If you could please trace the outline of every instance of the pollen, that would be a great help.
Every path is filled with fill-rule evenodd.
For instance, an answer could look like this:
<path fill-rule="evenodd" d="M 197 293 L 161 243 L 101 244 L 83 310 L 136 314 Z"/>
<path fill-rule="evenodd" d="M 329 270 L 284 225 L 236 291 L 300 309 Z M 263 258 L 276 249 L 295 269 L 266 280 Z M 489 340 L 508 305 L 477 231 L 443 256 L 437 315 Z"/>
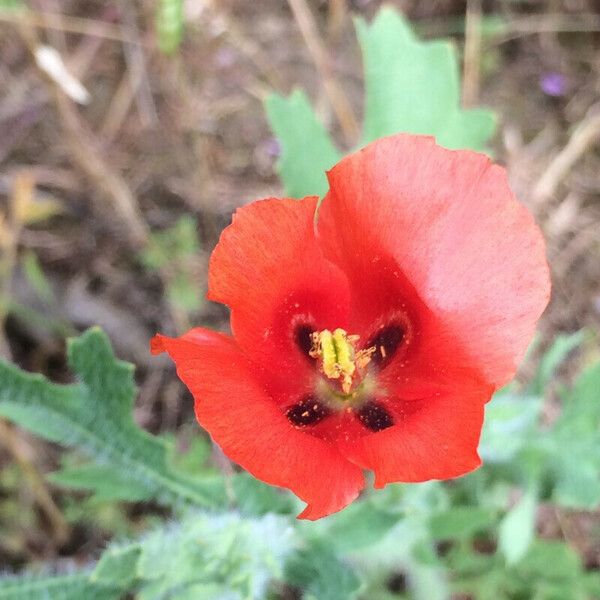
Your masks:
<path fill-rule="evenodd" d="M 376 351 L 375 347 L 358 351 L 355 350 L 355 346 L 359 339 L 358 335 L 349 335 L 344 329 L 338 328 L 332 332 L 327 329 L 311 334 L 312 346 L 309 355 L 321 361 L 321 369 L 327 378 L 340 380 L 343 394 L 350 394 L 355 378 L 359 373 L 370 362 L 372 354 Z"/>

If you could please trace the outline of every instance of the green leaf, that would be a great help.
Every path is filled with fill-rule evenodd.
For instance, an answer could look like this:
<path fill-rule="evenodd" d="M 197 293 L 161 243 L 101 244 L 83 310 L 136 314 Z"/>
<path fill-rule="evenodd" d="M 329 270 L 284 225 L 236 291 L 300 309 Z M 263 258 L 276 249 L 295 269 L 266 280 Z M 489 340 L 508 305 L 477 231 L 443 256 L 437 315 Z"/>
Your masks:
<path fill-rule="evenodd" d="M 233 487 L 238 506 L 242 513 L 249 515 L 262 515 L 268 513 L 290 514 L 296 510 L 296 504 L 294 500 L 288 492 L 266 484 L 258 480 L 248 473 L 238 473 L 233 478 Z"/>
<path fill-rule="evenodd" d="M 600 449 L 597 439 L 593 448 L 583 447 L 575 442 L 575 449 L 571 446 L 567 449 L 557 447 L 552 467 L 555 474 L 555 484 L 551 498 L 560 505 L 569 508 L 595 510 L 600 502 Z"/>
<path fill-rule="evenodd" d="M 256 518 L 246 518 L 234 513 L 219 515 L 197 514 L 186 517 L 183 522 L 151 532 L 141 540 L 142 551 L 137 567 L 141 590 L 140 599 L 147 600 L 170 598 L 193 597 L 190 591 L 200 586 L 211 586 L 218 585 L 233 598 L 264 598 L 266 590 L 272 579 L 281 579 L 285 560 L 293 548 L 294 534 L 286 518 L 272 515 Z"/>
<path fill-rule="evenodd" d="M 140 260 L 145 267 L 151 270 L 155 270 L 165 267 L 173 268 L 173 264 L 189 258 L 193 258 L 199 253 L 198 225 L 195 218 L 188 216 L 182 216 L 174 225 L 164 230 L 151 232 L 149 243 L 140 253 Z"/>
<path fill-rule="evenodd" d="M 80 379 L 80 383 L 69 385 L 53 384 L 40 375 L 29 374 L 13 366 L 0 362 L 0 414 L 45 439 L 80 448 L 92 460 L 113 470 L 116 475 L 107 483 L 112 494 L 119 481 L 127 480 L 125 494 L 134 487 L 138 496 L 144 491 L 146 495 L 168 505 L 192 504 L 200 506 L 215 506 L 223 502 L 222 486 L 215 488 L 214 482 L 205 482 L 182 476 L 171 468 L 167 461 L 168 447 L 166 443 L 142 430 L 133 422 L 132 413 L 135 390 L 132 365 L 116 360 L 106 336 L 97 328 L 92 328 L 78 338 L 69 340 L 68 351 L 68 363 Z M 87 482 L 95 481 L 94 486 L 98 490 L 97 471 L 92 470 Z M 76 474 L 82 480 L 83 472 Z"/>
<path fill-rule="evenodd" d="M 334 550 L 339 553 L 351 553 L 376 543 L 397 523 L 401 517 L 399 513 L 394 514 L 380 509 L 367 499 L 350 505 L 343 510 L 331 516 L 323 522 L 324 529 L 322 534 Z"/>
<path fill-rule="evenodd" d="M 567 356 L 583 342 L 585 333 L 583 330 L 567 335 L 561 334 L 556 337 L 552 345 L 546 352 L 542 358 L 530 387 L 530 393 L 534 395 L 543 395 L 547 386 L 551 381 L 557 369 Z"/>
<path fill-rule="evenodd" d="M 14 10 L 21 10 L 26 8 L 25 3 L 21 0 L 0 0 L 0 10 L 7 10 L 5 11 Z"/>
<path fill-rule="evenodd" d="M 506 393 L 495 396 L 485 407 L 485 417 L 479 450 L 480 455 L 486 463 L 503 463 L 511 461 L 525 446 L 531 442 L 539 417 L 542 405 L 541 397 L 519 395 Z"/>
<path fill-rule="evenodd" d="M 341 157 L 340 152 L 336 149 L 327 132 L 314 113 L 306 96 L 302 91 L 296 90 L 287 99 L 277 94 L 272 94 L 266 99 L 265 108 L 269 122 L 281 146 L 281 156 L 278 163 L 278 170 L 287 194 L 292 197 L 300 198 L 310 195 L 324 196 L 328 188 L 325 172 L 338 162 Z"/>
<path fill-rule="evenodd" d="M 159 47 L 162 52 L 168 55 L 173 54 L 179 47 L 183 39 L 184 25 L 184 0 L 159 0 L 156 8 L 155 23 Z"/>
<path fill-rule="evenodd" d="M 517 572 L 528 578 L 536 578 L 557 580 L 564 579 L 575 579 L 582 570 L 581 562 L 577 554 L 563 542 L 542 540 L 537 540 L 531 547 L 525 558 L 517 567 Z"/>
<path fill-rule="evenodd" d="M 365 116 L 363 145 L 378 138 L 400 132 L 434 135 L 440 144 L 449 148 L 469 148 L 484 151 L 486 143 L 495 130 L 495 119 L 492 112 L 480 109 L 463 111 L 460 107 L 460 87 L 459 70 L 456 49 L 449 41 L 422 42 L 413 33 L 407 21 L 391 7 L 383 7 L 369 26 L 362 18 L 356 19 L 356 28 L 363 55 L 365 78 Z"/>
<path fill-rule="evenodd" d="M 600 501 L 600 444 L 598 436 L 600 425 L 600 403 L 598 399 L 598 390 L 600 390 L 600 362 L 589 367 L 578 377 L 572 390 L 565 394 L 562 413 L 547 437 L 550 454 L 548 465 L 555 484 L 552 496 L 559 504 L 570 508 L 595 509 Z"/>
<path fill-rule="evenodd" d="M 69 575 L 42 577 L 33 577 L 25 576 L 0 578 L 0 600 L 116 600 L 120 600 L 123 595 L 122 591 L 115 586 L 106 586 L 92 582 L 88 574 L 84 573 L 78 573 Z"/>
<path fill-rule="evenodd" d="M 352 600 L 358 593 L 360 586 L 360 581 L 350 568 L 339 560 L 326 540 L 312 540 L 307 548 L 293 555 L 286 566 L 286 580 L 293 585 L 300 587 L 309 595 L 319 600 Z"/>
<path fill-rule="evenodd" d="M 533 539 L 535 530 L 535 521 L 537 505 L 537 491 L 532 487 L 530 490 L 526 491 L 519 501 L 505 516 L 500 525 L 498 542 L 500 551 L 505 557 L 507 564 L 512 565 L 520 561 L 525 555 Z"/>
<path fill-rule="evenodd" d="M 432 537 L 438 539 L 467 538 L 482 530 L 489 528 L 494 525 L 496 519 L 496 515 L 495 511 L 489 509 L 469 506 L 455 506 L 443 512 L 432 515 L 429 521 L 429 526 Z"/>
<path fill-rule="evenodd" d="M 92 582 L 108 585 L 117 586 L 121 589 L 128 590 L 138 578 L 138 571 L 137 566 L 141 555 L 142 549 L 139 544 L 132 544 L 120 547 L 116 546 L 110 548 L 102 555 L 95 568 L 90 578 Z"/>
<path fill-rule="evenodd" d="M 111 501 L 122 500 L 134 502 L 150 499 L 148 487 L 133 480 L 124 473 L 116 470 L 111 465 L 95 464 L 67 468 L 50 474 L 46 477 L 53 483 L 63 487 L 94 492 L 94 496 L 97 501 Z"/>
<path fill-rule="evenodd" d="M 28 251 L 23 255 L 22 262 L 23 271 L 29 283 L 40 299 L 47 303 L 53 302 L 55 300 L 51 285 L 44 273 L 37 255 L 33 251 Z"/>
<path fill-rule="evenodd" d="M 600 361 L 584 369 L 578 377 L 572 390 L 567 396 L 563 404 L 561 416 L 556 424 L 555 428 L 573 437 L 592 437 L 597 440 L 597 434 L 600 423 L 600 403 L 599 399 L 600 381 Z"/>
<path fill-rule="evenodd" d="M 407 21 L 392 8 L 384 7 L 370 25 L 360 18 L 356 19 L 356 28 L 363 55 L 365 78 L 365 120 L 360 147 L 382 136 L 403 132 L 434 135 L 439 143 L 449 148 L 466 148 L 483 151 L 495 128 L 495 118 L 492 112 L 483 109 L 461 110 L 460 105 L 460 91 L 458 62 L 455 48 L 447 41 L 422 42 L 413 34 Z M 293 197 L 312 195 L 324 196 L 328 188 L 325 172 L 338 162 L 342 155 L 313 111 L 305 94 L 297 89 L 288 99 L 273 93 L 266 99 L 265 108 L 270 125 L 281 145 L 281 157 L 278 164 L 278 170 L 287 194 Z"/>

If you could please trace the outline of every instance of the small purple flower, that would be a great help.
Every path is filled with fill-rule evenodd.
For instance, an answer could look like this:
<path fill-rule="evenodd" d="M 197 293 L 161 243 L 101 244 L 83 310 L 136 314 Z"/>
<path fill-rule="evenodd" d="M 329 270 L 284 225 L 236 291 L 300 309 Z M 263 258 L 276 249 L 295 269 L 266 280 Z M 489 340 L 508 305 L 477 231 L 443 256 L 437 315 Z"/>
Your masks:
<path fill-rule="evenodd" d="M 273 157 L 278 157 L 281 153 L 281 147 L 279 142 L 274 138 L 269 138 L 266 142 L 265 146 L 267 154 Z"/>
<path fill-rule="evenodd" d="M 565 76 L 557 72 L 550 72 L 543 75 L 540 79 L 540 86 L 543 92 L 548 95 L 554 97 L 559 97 L 564 95 L 566 90 L 567 84 Z"/>

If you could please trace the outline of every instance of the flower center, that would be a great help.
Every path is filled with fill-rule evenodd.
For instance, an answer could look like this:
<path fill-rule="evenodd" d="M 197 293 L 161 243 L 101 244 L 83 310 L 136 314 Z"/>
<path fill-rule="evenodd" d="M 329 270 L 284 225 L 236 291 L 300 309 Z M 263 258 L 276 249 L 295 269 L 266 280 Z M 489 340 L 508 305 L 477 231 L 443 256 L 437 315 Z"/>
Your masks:
<path fill-rule="evenodd" d="M 338 328 L 332 332 L 327 329 L 311 334 L 312 346 L 308 355 L 318 360 L 320 369 L 327 378 L 339 381 L 343 394 L 350 395 L 354 385 L 362 380 L 364 370 L 376 350 L 375 346 L 357 351 L 356 346 L 359 339 L 359 335 L 349 335 L 344 329 Z"/>

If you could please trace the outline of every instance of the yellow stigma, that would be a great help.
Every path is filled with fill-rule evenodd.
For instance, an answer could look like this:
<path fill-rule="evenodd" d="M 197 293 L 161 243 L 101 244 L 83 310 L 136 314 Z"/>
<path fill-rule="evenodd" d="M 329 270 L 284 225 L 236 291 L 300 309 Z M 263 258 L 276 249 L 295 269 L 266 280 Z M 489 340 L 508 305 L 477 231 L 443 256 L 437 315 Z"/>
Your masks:
<path fill-rule="evenodd" d="M 312 341 L 312 348 L 309 354 L 315 358 L 320 358 L 322 362 L 321 369 L 326 376 L 331 379 L 340 379 L 343 394 L 349 394 L 352 388 L 353 380 L 358 367 L 363 368 L 370 360 L 371 354 L 376 350 L 372 348 L 356 352 L 354 346 L 360 337 L 356 335 L 349 335 L 342 328 L 337 328 L 332 332 L 326 329 L 320 332 L 315 332 L 311 335 Z"/>

